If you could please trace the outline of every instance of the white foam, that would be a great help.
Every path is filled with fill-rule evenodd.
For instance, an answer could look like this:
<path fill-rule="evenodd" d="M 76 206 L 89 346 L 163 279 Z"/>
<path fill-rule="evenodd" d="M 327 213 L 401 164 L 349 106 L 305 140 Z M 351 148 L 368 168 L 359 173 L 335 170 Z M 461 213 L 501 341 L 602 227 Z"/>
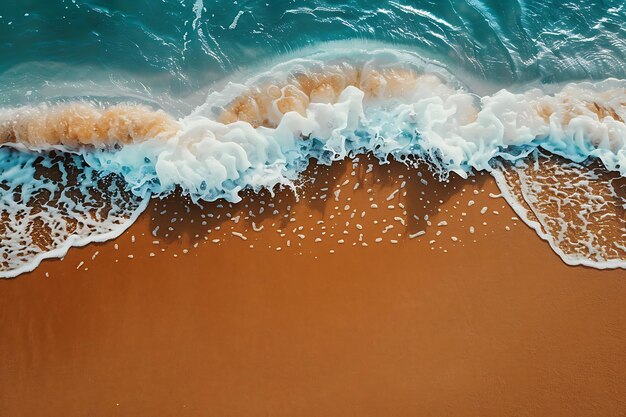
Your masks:
<path fill-rule="evenodd" d="M 0 150 L 0 235 L 2 241 L 0 248 L 0 278 L 9 278 L 34 270 L 43 259 L 63 257 L 71 247 L 87 245 L 92 242 L 101 242 L 115 238 L 132 225 L 145 208 L 149 200 L 135 197 L 124 191 L 124 185 L 118 177 L 103 178 L 92 169 L 84 164 L 78 156 L 60 156 L 42 155 L 5 148 Z"/>
<path fill-rule="evenodd" d="M 153 195 L 164 195 L 179 187 L 196 201 L 223 198 L 232 202 L 239 201 L 241 190 L 273 189 L 278 185 L 290 187 L 312 159 L 324 164 L 363 153 L 372 153 L 383 163 L 392 158 L 410 164 L 426 161 L 445 179 L 451 172 L 465 178 L 475 170 L 492 170 L 495 158 L 514 161 L 525 157 L 538 147 L 578 162 L 591 157 L 601 160 L 606 168 L 626 176 L 626 81 L 610 80 L 598 83 L 571 84 L 550 93 L 537 88 L 517 93 L 504 90 L 485 96 L 475 95 L 436 63 L 425 60 L 411 52 L 382 49 L 322 52 L 280 64 L 243 82 L 231 82 L 208 95 L 206 103 L 177 122 L 180 129 L 167 140 L 163 138 L 131 141 L 120 149 L 97 149 L 81 147 L 77 150 L 91 169 L 122 178 L 141 202 Z M 307 90 L 301 78 L 318 80 L 315 88 Z M 25 140 L 21 145 L 30 146 Z"/>
<path fill-rule="evenodd" d="M 626 196 L 616 191 L 615 182 L 621 178 L 609 174 L 596 164 L 559 161 L 552 155 L 534 152 L 526 161 L 519 161 L 514 165 L 499 164 L 491 173 L 502 192 L 502 195 L 522 220 L 542 238 L 548 242 L 553 250 L 567 265 L 583 265 L 599 269 L 626 268 L 626 247 L 622 243 L 626 235 L 626 219 L 623 215 L 626 204 Z"/>
<path fill-rule="evenodd" d="M 116 152 L 86 152 L 85 157 L 95 168 L 121 174 L 139 195 L 169 193 L 178 185 L 195 199 L 213 200 L 220 197 L 236 202 L 241 189 L 271 188 L 278 184 L 290 185 L 311 159 L 325 163 L 362 153 L 371 152 L 384 162 L 390 157 L 405 161 L 426 160 L 445 178 L 451 171 L 465 178 L 474 170 L 491 170 L 491 163 L 496 157 L 515 161 L 539 146 L 576 162 L 591 157 L 599 158 L 607 168 L 626 176 L 626 109 L 626 81 L 612 80 L 594 84 L 589 83 L 571 84 L 551 96 L 537 89 L 517 94 L 502 90 L 490 96 L 478 97 L 440 71 L 431 76 L 418 77 L 409 90 L 390 97 L 384 92 L 373 95 L 351 85 L 344 88 L 333 103 L 309 102 L 304 110 L 283 113 L 267 112 L 280 117 L 273 127 L 256 126 L 243 120 L 224 124 L 217 120 L 229 104 L 255 87 L 289 79 L 294 73 L 322 71 L 324 64 L 317 60 L 299 60 L 286 64 L 282 64 L 246 83 L 227 85 L 222 92 L 210 94 L 208 101 L 189 116 L 180 120 L 181 130 L 170 140 L 131 144 Z M 356 55 L 356 66 L 362 68 L 387 68 L 394 65 L 417 71 L 434 68 L 410 53 L 375 51 Z"/>

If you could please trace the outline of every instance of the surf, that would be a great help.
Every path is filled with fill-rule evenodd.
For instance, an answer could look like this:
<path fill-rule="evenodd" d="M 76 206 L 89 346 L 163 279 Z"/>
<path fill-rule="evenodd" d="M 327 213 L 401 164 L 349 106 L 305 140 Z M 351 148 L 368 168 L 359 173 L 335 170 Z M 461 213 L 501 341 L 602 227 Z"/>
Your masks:
<path fill-rule="evenodd" d="M 0 171 L 3 185 L 1 211 L 18 226 L 12 237 L 4 237 L 0 257 L 5 259 L 0 276 L 12 276 L 35 267 L 41 259 L 60 255 L 77 241 L 88 242 L 91 236 L 114 236 L 136 218 L 149 198 L 164 196 L 178 190 L 196 202 L 219 200 L 238 202 L 243 191 L 257 192 L 285 187 L 297 192 L 298 177 L 312 163 L 327 164 L 364 154 L 374 155 L 382 165 L 392 159 L 413 166 L 427 164 L 443 182 L 452 174 L 465 178 L 480 170 L 493 173 L 509 202 L 517 205 L 511 183 L 503 180 L 503 170 L 514 170 L 541 151 L 580 165 L 590 160 L 600 161 L 603 170 L 626 177 L 626 81 L 614 79 L 509 91 L 505 89 L 480 95 L 439 62 L 410 51 L 393 48 L 339 49 L 336 44 L 326 49 L 320 46 L 315 53 L 286 60 L 245 79 L 227 81 L 207 95 L 206 101 L 185 117 L 178 118 L 141 103 L 108 104 L 83 101 L 26 106 L 0 110 L 0 152 L 5 152 Z M 33 212 L 52 214 L 44 223 L 52 223 L 60 216 L 53 204 L 32 204 L 41 199 L 33 190 L 48 188 L 50 201 L 72 187 L 79 195 L 90 196 L 89 187 L 79 181 L 72 184 L 62 172 L 67 163 L 94 180 L 103 177 L 122 185 L 99 197 L 104 201 L 134 201 L 117 217 L 102 216 L 96 221 L 101 230 L 85 230 L 84 236 L 77 240 L 71 228 L 56 228 L 47 244 L 36 244 L 30 219 Z M 618 247 L 612 256 L 598 256 L 597 243 L 573 255 L 553 244 L 553 248 L 566 262 L 604 268 L 625 267 L 626 252 Z M 41 182 L 40 161 L 61 171 L 60 180 L 51 177 Z M 556 232 L 544 226 L 538 234 L 549 242 Z M 71 161 L 52 164 L 58 154 L 70 156 Z M 521 217 L 537 231 L 536 223 L 527 215 Z M 72 216 L 84 209 L 73 202 Z M 18 207 L 13 201 L 18 188 L 21 193 Z M 618 227 L 625 228 L 618 211 Z M 18 176 L 15 160 L 23 167 Z M 15 253 L 30 254 L 16 258 Z"/>

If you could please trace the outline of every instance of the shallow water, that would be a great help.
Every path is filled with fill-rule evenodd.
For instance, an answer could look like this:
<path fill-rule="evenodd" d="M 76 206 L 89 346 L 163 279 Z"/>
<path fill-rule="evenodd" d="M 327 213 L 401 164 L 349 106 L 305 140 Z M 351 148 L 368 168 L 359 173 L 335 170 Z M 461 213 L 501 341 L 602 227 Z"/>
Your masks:
<path fill-rule="evenodd" d="M 208 2 L 188 2 L 28 2 L 0 7 L 0 27 L 4 60 L 0 66 L 0 165 L 3 226 L 23 230 L 1 248 L 4 260 L 0 276 L 11 276 L 35 266 L 42 257 L 62 254 L 71 245 L 121 233 L 150 197 L 181 190 L 196 201 L 222 198 L 237 202 L 242 191 L 292 187 L 312 159 L 323 164 L 369 152 L 383 163 L 392 158 L 412 165 L 428 164 L 443 181 L 450 175 L 470 176 L 479 170 L 493 171 L 514 207 L 530 206 L 536 217 L 526 219 L 566 262 L 603 268 L 624 266 L 624 192 L 597 170 L 626 176 L 626 48 L 625 9 L 621 2 L 432 2 L 408 5 L 393 1 L 305 2 Z M 607 202 L 615 220 L 603 228 L 585 228 L 565 216 L 555 223 L 545 209 L 559 197 L 550 193 L 550 178 L 586 178 L 586 197 L 575 201 L 584 225 L 591 221 L 599 198 Z M 113 207 L 104 217 L 90 216 L 84 229 L 59 227 L 51 233 L 53 243 L 38 245 L 32 228 L 19 220 L 35 210 L 46 224 L 87 215 L 84 203 L 102 175 L 120 186 L 111 192 L 98 195 L 93 206 Z M 532 171 L 519 164 L 539 149 L 559 155 L 565 162 Z M 42 180 L 36 170 L 43 160 L 63 172 L 70 166 L 92 182 L 82 182 L 64 175 Z M 23 190 L 39 191 L 42 187 L 50 191 L 43 204 L 32 204 Z M 74 197 L 61 214 L 56 201 L 70 191 Z M 516 173 L 518 180 L 507 181 L 506 171 Z M 49 151 L 65 153 L 60 162 Z M 500 160 L 514 165 L 501 171 Z M 583 245 L 571 243 L 586 235 Z"/>

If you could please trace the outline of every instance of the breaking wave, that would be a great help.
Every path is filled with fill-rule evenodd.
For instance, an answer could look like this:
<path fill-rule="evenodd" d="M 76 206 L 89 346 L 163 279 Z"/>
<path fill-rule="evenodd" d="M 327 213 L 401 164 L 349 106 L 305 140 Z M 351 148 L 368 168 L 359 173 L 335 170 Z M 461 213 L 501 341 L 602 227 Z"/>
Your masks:
<path fill-rule="evenodd" d="M 562 248 L 562 231 L 573 223 L 563 220 L 557 229 L 544 215 L 538 214 L 542 192 L 529 193 L 536 175 L 527 173 L 520 165 L 530 158 L 543 165 L 537 151 L 557 155 L 565 161 L 552 176 L 582 175 L 589 161 L 600 161 L 602 170 L 626 177 L 626 81 L 614 79 L 512 91 L 505 90 L 479 95 L 440 65 L 411 52 L 391 49 L 363 50 L 330 50 L 283 62 L 242 82 L 231 81 L 218 91 L 210 92 L 205 103 L 180 120 L 140 104 L 103 105 L 84 102 L 60 103 L 3 110 L 0 114 L 0 165 L 2 216 L 23 229 L 0 248 L 0 259 L 5 259 L 0 276 L 11 276 L 35 266 L 42 255 L 72 244 L 77 229 L 58 227 L 49 233 L 54 243 L 38 245 L 28 237 L 33 229 L 26 220 L 36 212 L 48 225 L 60 216 L 54 201 L 63 202 L 63 216 L 85 216 L 85 207 L 73 199 L 71 204 L 61 196 L 70 188 L 86 199 L 96 182 L 105 177 L 113 184 L 124 184 L 95 199 L 108 201 L 104 215 L 75 220 L 84 236 L 109 234 L 131 221 L 151 196 L 168 194 L 179 188 L 195 201 L 223 199 L 237 203 L 243 190 L 273 189 L 277 186 L 294 187 L 294 182 L 312 160 L 324 164 L 365 153 L 375 155 L 383 163 L 392 158 L 410 165 L 427 163 L 444 181 L 451 173 L 465 178 L 478 170 L 493 172 L 509 201 L 521 208 L 520 198 L 531 202 L 536 218 L 524 217 L 566 262 L 600 267 L 625 267 L 626 253 L 619 242 L 611 255 L 599 255 L 597 240 L 571 251 Z M 64 176 L 45 180 L 37 177 L 41 158 L 50 166 L 58 158 L 69 158 L 80 174 L 92 179 L 89 183 Z M 29 203 L 43 199 L 34 190 L 46 188 L 45 205 Z M 518 172 L 519 181 L 506 181 L 506 171 Z M 19 207 L 12 204 L 17 188 L 22 193 Z M 614 228 L 623 231 L 625 219 L 618 216 Z M 40 248 L 35 256 L 30 249 L 34 245 Z M 604 233 L 587 228 L 584 233 Z M 55 163 L 60 173 L 64 163 Z M 96 203 L 91 209 L 103 212 Z"/>

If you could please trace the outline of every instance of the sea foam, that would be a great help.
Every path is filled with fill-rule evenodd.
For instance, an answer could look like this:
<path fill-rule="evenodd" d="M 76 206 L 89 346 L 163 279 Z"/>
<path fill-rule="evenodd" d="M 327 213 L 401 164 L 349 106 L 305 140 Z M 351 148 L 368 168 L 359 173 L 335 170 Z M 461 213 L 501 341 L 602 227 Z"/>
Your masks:
<path fill-rule="evenodd" d="M 114 175 L 103 175 L 84 163 L 80 156 L 66 153 L 34 153 L 7 146 L 0 149 L 0 266 L 0 277 L 13 277 L 32 270 L 44 259 L 64 256 L 72 246 L 83 246 L 92 242 L 101 242 L 115 238 L 128 228 L 145 208 L 149 200 L 140 198 L 128 192 L 123 181 Z"/>
<path fill-rule="evenodd" d="M 582 161 L 590 157 L 599 158 L 607 169 L 626 176 L 626 82 L 618 80 L 567 85 L 551 95 L 537 88 L 518 93 L 501 90 L 491 95 L 480 97 L 470 92 L 450 75 L 412 54 L 375 50 L 357 55 L 333 57 L 338 62 L 355 62 L 347 70 L 326 57 L 326 61 L 300 59 L 288 64 L 282 64 L 244 84 L 230 84 L 222 92 L 210 94 L 206 103 L 189 116 L 179 120 L 181 130 L 168 141 L 151 140 L 128 145 L 113 151 L 84 152 L 85 160 L 97 169 L 121 175 L 138 195 L 169 193 L 178 185 L 196 200 L 212 200 L 220 198 L 238 202 L 241 189 L 273 188 L 276 184 L 290 184 L 312 159 L 325 163 L 362 153 L 373 153 L 382 161 L 392 158 L 408 162 L 427 161 L 444 178 L 452 172 L 466 178 L 473 170 L 492 170 L 492 161 L 499 158 L 511 161 L 523 158 L 536 148 L 542 148 L 573 161 Z M 320 77 L 316 72 L 326 67 L 331 69 Z M 315 89 L 325 91 L 317 96 Z M 331 78 L 335 82 L 318 81 Z"/>
<path fill-rule="evenodd" d="M 539 148 L 575 162 L 582 162 L 590 158 L 599 160 L 607 170 L 626 176 L 626 81 L 611 79 L 596 83 L 579 83 L 546 89 L 534 88 L 523 91 L 499 91 L 479 97 L 439 64 L 407 51 L 380 49 L 321 52 L 279 64 L 243 82 L 228 82 L 222 89 L 210 93 L 205 103 L 188 116 L 175 121 L 161 112 L 127 105 L 118 115 L 104 110 L 92 111 L 87 104 L 74 105 L 84 117 L 56 106 L 25 110 L 5 111 L 4 134 L 14 145 L 41 151 L 49 145 L 72 151 L 93 171 L 121 179 L 140 201 L 180 189 L 195 201 L 223 199 L 239 202 L 241 190 L 273 189 L 278 185 L 290 187 L 312 160 L 325 164 L 358 154 L 371 153 L 383 163 L 392 158 L 409 164 L 428 163 L 443 180 L 452 173 L 465 178 L 476 170 L 493 171 L 497 161 L 518 162 Z M 81 134 L 69 129 L 58 130 L 56 125 L 69 126 L 76 123 L 87 128 Z"/>

